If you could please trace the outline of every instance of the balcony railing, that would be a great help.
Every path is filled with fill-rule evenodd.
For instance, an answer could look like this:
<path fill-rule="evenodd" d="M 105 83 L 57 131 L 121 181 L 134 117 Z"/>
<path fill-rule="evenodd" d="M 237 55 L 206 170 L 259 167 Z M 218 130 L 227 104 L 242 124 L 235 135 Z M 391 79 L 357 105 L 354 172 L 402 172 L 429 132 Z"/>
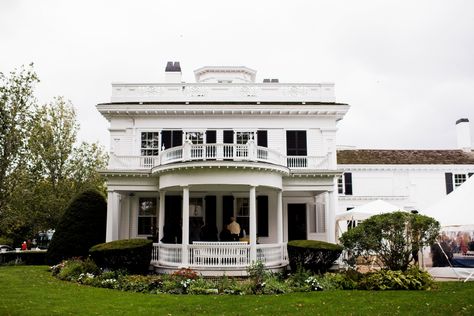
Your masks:
<path fill-rule="evenodd" d="M 250 245 L 244 242 L 200 242 L 184 246 L 180 244 L 172 244 L 154 243 L 153 246 L 151 263 L 155 265 L 173 267 L 189 266 L 195 268 L 246 268 L 251 264 L 250 255 Z M 261 261 L 266 267 L 279 266 L 287 264 L 288 260 L 286 247 L 286 243 L 281 244 L 260 244 L 256 245 L 257 255 L 257 260 Z M 182 250 L 187 251 L 188 262 L 182 262 Z"/>
<path fill-rule="evenodd" d="M 109 169 L 114 170 L 134 170 L 149 169 L 155 167 L 181 162 L 200 161 L 240 161 L 263 162 L 286 167 L 293 169 L 307 169 L 322 170 L 335 169 L 335 162 L 331 159 L 332 153 L 322 156 L 285 156 L 276 151 L 265 147 L 257 146 L 252 142 L 245 144 L 192 144 L 188 142 L 181 146 L 175 147 L 163 151 L 157 156 L 118 156 L 111 154 L 109 162 Z"/>

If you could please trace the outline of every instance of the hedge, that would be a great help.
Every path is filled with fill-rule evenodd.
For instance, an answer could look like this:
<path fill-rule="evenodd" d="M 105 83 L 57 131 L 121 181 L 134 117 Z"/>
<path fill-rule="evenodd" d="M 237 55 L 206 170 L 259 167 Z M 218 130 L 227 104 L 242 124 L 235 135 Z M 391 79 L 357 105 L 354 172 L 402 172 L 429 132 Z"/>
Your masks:
<path fill-rule="evenodd" d="M 296 271 L 299 266 L 317 273 L 325 273 L 332 265 L 335 260 L 339 257 L 343 250 L 342 246 L 321 241 L 309 240 L 294 240 L 289 242 L 287 246 L 290 266 L 293 271 Z"/>
<path fill-rule="evenodd" d="M 53 265 L 58 263 L 65 259 L 76 257 L 87 257 L 90 247 L 99 243 L 105 242 L 106 228 L 107 205 L 105 199 L 102 194 L 94 190 L 88 190 L 78 195 L 70 204 L 65 211 L 57 227 L 50 244 L 48 250 L 47 258 L 48 264 Z"/>
<path fill-rule="evenodd" d="M 46 251 L 23 251 L 19 252 L 11 251 L 10 252 L 0 253 L 0 264 L 8 264 L 13 263 L 17 264 L 36 265 L 46 265 Z"/>
<path fill-rule="evenodd" d="M 144 239 L 129 239 L 127 240 L 120 240 L 99 244 L 92 247 L 89 251 L 92 258 L 99 267 L 115 270 L 124 269 L 131 273 L 147 273 L 150 264 L 152 251 L 152 241 Z"/>

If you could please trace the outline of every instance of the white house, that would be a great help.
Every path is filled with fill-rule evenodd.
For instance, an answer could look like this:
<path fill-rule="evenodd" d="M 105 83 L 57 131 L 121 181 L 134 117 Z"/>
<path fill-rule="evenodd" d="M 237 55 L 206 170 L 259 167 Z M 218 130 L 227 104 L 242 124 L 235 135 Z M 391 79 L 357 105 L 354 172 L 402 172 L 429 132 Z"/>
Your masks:
<path fill-rule="evenodd" d="M 338 213 L 378 199 L 383 200 L 407 210 L 419 210 L 429 215 L 428 208 L 454 190 L 464 182 L 474 173 L 474 153 L 471 148 L 472 144 L 470 136 L 469 119 L 463 118 L 456 122 L 458 148 L 454 150 L 370 150 L 353 149 L 337 151 L 338 168 L 344 171 L 344 175 L 339 180 L 338 192 L 339 196 L 339 206 Z M 456 210 L 445 210 L 450 213 Z"/>
<path fill-rule="evenodd" d="M 190 267 L 209 274 L 224 270 L 228 273 L 242 273 L 251 262 L 259 259 L 269 268 L 278 268 L 287 265 L 286 241 L 296 239 L 309 239 L 335 241 L 334 220 L 337 204 L 338 179 L 341 174 L 336 165 L 336 126 L 350 108 L 346 103 L 336 103 L 333 83 L 281 83 L 275 78 L 256 83 L 256 71 L 245 67 L 203 67 L 194 71 L 196 83 L 183 83 L 179 62 L 168 62 L 165 73 L 165 83 L 113 83 L 111 102 L 98 104 L 97 109 L 110 123 L 111 150 L 109 166 L 104 172 L 108 188 L 107 241 L 129 238 L 155 238 L 152 263 L 160 272 L 172 271 L 180 267 Z M 217 234 L 228 225 L 230 217 L 235 217 L 241 228 L 241 242 L 219 241 Z"/>

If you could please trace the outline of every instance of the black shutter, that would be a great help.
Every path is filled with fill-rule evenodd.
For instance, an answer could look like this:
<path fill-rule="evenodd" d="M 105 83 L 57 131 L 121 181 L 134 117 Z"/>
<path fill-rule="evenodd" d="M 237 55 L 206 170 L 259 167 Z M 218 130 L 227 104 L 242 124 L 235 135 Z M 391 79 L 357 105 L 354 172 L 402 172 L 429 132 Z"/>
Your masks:
<path fill-rule="evenodd" d="M 231 144 L 235 141 L 233 139 L 234 134 L 233 130 L 224 130 L 223 133 L 223 142 L 226 144 Z"/>
<path fill-rule="evenodd" d="M 453 174 L 451 173 L 445 173 L 445 177 L 446 189 L 447 194 L 448 194 L 453 191 Z"/>
<path fill-rule="evenodd" d="M 257 235 L 260 237 L 268 237 L 268 196 L 258 196 L 257 199 Z"/>
<path fill-rule="evenodd" d="M 286 135 L 287 145 L 287 155 L 290 156 L 306 156 L 307 154 L 307 150 L 306 131 L 287 131 Z"/>
<path fill-rule="evenodd" d="M 264 147 L 268 147 L 268 142 L 267 131 L 265 130 L 260 130 L 258 131 L 257 132 L 257 145 L 260 146 Z"/>
<path fill-rule="evenodd" d="M 216 224 L 216 196 L 206 196 L 205 199 L 206 204 L 205 205 L 205 216 L 206 224 L 208 225 L 215 226 Z"/>
<path fill-rule="evenodd" d="M 232 196 L 223 196 L 223 227 L 225 228 L 230 222 L 230 217 L 233 217 L 234 215 L 234 208 L 233 210 L 234 205 L 233 200 L 234 202 L 234 197 Z"/>
<path fill-rule="evenodd" d="M 306 131 L 298 131 L 297 136 L 298 155 L 302 156 L 306 156 L 307 154 L 307 146 Z"/>
<path fill-rule="evenodd" d="M 176 130 L 174 131 L 172 131 L 172 147 L 182 146 L 182 131 Z"/>
<path fill-rule="evenodd" d="M 346 173 L 344 173 L 344 191 L 345 195 L 351 195 L 353 194 L 352 183 L 352 173 L 348 172 Z"/>
<path fill-rule="evenodd" d="M 166 149 L 171 148 L 172 144 L 171 131 L 162 131 L 161 134 L 161 143 L 165 148 Z"/>
<path fill-rule="evenodd" d="M 206 133 L 206 143 L 209 144 L 215 144 L 216 142 L 216 131 L 214 130 L 207 130 Z"/>
<path fill-rule="evenodd" d="M 470 178 L 474 173 L 468 173 L 468 177 Z"/>

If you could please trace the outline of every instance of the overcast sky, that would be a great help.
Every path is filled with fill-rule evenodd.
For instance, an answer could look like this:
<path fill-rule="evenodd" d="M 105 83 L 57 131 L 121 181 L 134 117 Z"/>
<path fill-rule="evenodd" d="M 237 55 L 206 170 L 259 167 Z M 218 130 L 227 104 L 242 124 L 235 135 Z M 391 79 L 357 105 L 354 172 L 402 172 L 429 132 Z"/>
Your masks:
<path fill-rule="evenodd" d="M 33 62 L 41 80 L 35 94 L 42 103 L 60 94 L 71 100 L 76 107 L 81 127 L 79 139 L 109 145 L 107 122 L 95 108 L 96 103 L 109 102 L 111 95 L 111 82 L 162 82 L 166 60 L 181 61 L 184 81 L 194 82 L 193 70 L 205 65 L 244 65 L 257 70 L 257 81 L 267 78 L 279 78 L 281 82 L 335 82 L 337 101 L 351 104 L 351 108 L 345 118 L 339 123 L 338 144 L 356 146 L 360 148 L 401 148 L 440 149 L 456 147 L 455 121 L 463 116 L 471 120 L 471 134 L 474 140 L 474 12 L 474 0 L 362 1 L 255 1 L 169 1 L 40 1 L 0 0 L 0 72 L 8 72 L 21 65 Z"/>

